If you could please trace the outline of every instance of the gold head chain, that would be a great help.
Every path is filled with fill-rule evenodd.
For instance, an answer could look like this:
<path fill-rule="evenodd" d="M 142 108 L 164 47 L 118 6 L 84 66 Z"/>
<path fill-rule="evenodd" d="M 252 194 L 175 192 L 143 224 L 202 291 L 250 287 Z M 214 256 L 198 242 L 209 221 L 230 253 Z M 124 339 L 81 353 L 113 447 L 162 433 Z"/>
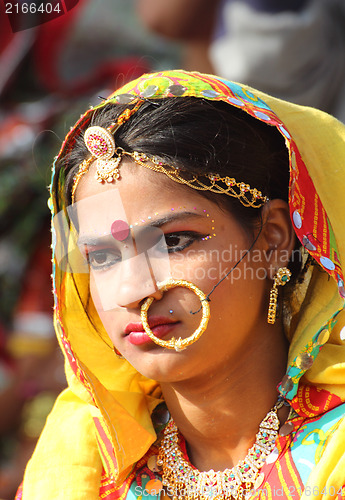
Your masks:
<path fill-rule="evenodd" d="M 175 182 L 186 185 L 194 189 L 202 191 L 209 191 L 219 194 L 225 194 L 237 198 L 246 207 L 259 208 L 268 201 L 268 197 L 263 195 L 262 192 L 244 182 L 238 182 L 233 178 L 228 176 L 222 177 L 218 173 L 196 174 L 189 174 L 177 167 L 165 163 L 153 156 L 135 151 L 129 152 L 120 147 L 115 147 L 114 132 L 140 107 L 144 100 L 138 99 L 133 107 L 127 109 L 108 127 L 91 126 L 85 131 L 84 138 L 85 144 L 91 155 L 80 164 L 78 171 L 74 178 L 71 195 L 73 204 L 75 200 L 75 193 L 80 180 L 87 171 L 92 163 L 97 159 L 96 172 L 96 179 L 102 183 L 106 182 L 110 183 L 115 182 L 120 178 L 119 166 L 122 159 L 127 156 L 133 159 L 136 164 L 154 171 L 162 173 Z"/>

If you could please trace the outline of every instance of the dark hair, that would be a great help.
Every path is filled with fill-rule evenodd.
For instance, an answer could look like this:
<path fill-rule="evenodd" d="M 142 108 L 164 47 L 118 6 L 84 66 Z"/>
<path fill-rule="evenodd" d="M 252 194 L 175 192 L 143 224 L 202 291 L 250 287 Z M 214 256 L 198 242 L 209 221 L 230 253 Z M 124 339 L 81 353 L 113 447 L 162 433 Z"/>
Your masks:
<path fill-rule="evenodd" d="M 277 129 L 224 102 L 191 97 L 167 98 L 147 101 L 114 134 L 116 145 L 129 152 L 136 151 L 157 157 L 165 163 L 177 166 L 191 173 L 217 173 L 223 176 L 227 175 L 258 189 L 271 199 L 278 198 L 288 202 L 289 170 L 289 161 L 288 152 L 283 137 Z M 238 200 L 226 195 L 222 196 L 207 191 L 199 193 L 230 211 L 250 232 L 262 224 L 260 209 L 244 207 Z M 58 162 L 57 169 L 64 169 L 66 203 L 70 203 L 70 195 L 74 176 L 78 170 L 80 163 L 90 155 L 84 144 L 82 130 L 70 152 Z M 91 121 L 86 126 L 95 125 L 107 127 L 129 106 L 110 103 L 94 111 Z M 300 267 L 297 262 L 297 270 L 292 269 L 293 274 L 298 274 Z"/>
<path fill-rule="evenodd" d="M 218 173 L 223 176 L 228 175 L 259 189 L 271 199 L 278 198 L 288 201 L 288 185 L 289 181 L 288 154 L 283 138 L 276 128 L 261 122 L 241 110 L 222 102 L 190 97 L 183 98 L 168 98 L 146 102 L 115 133 L 115 144 L 130 152 L 135 151 L 143 152 L 156 157 L 169 164 L 175 165 L 186 171 L 199 174 L 210 172 Z M 89 154 L 84 143 L 81 131 L 72 150 L 66 157 L 61 159 L 66 177 L 65 192 L 69 204 L 70 198 L 71 184 L 80 164 Z M 257 218 L 257 209 L 248 209 L 229 196 L 220 197 L 205 191 L 204 196 L 209 197 L 219 203 L 231 206 L 231 211 L 242 219 L 244 224 L 250 225 L 250 220 Z M 88 126 L 95 125 L 106 127 L 115 120 L 127 106 L 112 104 L 108 104 L 102 108 L 96 109 Z"/>

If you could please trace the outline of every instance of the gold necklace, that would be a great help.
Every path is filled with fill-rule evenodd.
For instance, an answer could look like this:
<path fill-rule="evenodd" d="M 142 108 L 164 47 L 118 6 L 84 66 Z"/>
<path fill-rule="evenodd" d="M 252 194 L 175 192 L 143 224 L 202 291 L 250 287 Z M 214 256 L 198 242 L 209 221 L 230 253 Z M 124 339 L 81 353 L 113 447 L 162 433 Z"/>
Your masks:
<path fill-rule="evenodd" d="M 173 500 L 182 500 L 186 499 L 197 500 L 225 500 L 230 499 L 243 500 L 254 489 L 258 488 L 262 484 L 263 478 L 259 471 L 274 448 L 280 425 L 277 412 L 283 405 L 283 401 L 279 400 L 260 423 L 255 443 L 250 449 L 245 458 L 232 468 L 221 471 L 212 470 L 201 472 L 192 466 L 184 457 L 179 444 L 179 431 L 172 417 L 165 429 L 158 456 L 157 465 L 162 468 L 162 483 L 166 488 L 168 495 L 172 496 Z"/>

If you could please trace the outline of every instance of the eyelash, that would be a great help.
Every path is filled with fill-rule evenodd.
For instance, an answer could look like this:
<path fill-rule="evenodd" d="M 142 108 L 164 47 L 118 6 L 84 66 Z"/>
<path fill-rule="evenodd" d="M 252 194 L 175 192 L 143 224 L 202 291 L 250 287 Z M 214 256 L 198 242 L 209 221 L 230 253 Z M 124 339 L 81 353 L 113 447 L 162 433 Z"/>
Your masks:
<path fill-rule="evenodd" d="M 173 253 L 180 252 L 192 245 L 194 242 L 204 240 L 209 234 L 202 234 L 192 231 L 180 231 L 165 234 L 165 239 L 167 250 L 169 254 Z M 95 250 L 86 252 L 86 256 L 89 266 L 95 271 L 104 271 L 114 265 L 121 260 L 120 254 L 113 249 L 104 248 L 104 249 Z M 169 247 L 169 239 L 176 238 L 181 238 L 184 237 L 188 239 L 184 244 L 176 245 Z M 95 265 L 95 259 L 99 256 L 103 256 L 106 261 L 110 254 L 115 258 L 115 261 L 113 260 L 108 263 L 98 264 Z"/>
<path fill-rule="evenodd" d="M 103 271 L 114 265 L 118 262 L 120 261 L 119 254 L 115 253 L 113 249 L 109 249 L 106 248 L 93 251 L 88 251 L 86 255 L 87 261 L 90 267 L 95 271 Z M 115 261 L 112 261 L 106 264 L 106 263 L 95 264 L 95 260 L 99 257 L 104 257 L 104 261 L 108 259 L 109 255 L 111 255 L 115 257 Z"/>
<path fill-rule="evenodd" d="M 204 238 L 208 236 L 208 235 L 201 234 L 193 231 L 179 231 L 181 232 L 176 232 L 165 234 L 165 238 L 168 250 L 168 253 L 173 253 L 177 252 L 182 251 L 187 248 L 191 245 L 196 241 L 200 241 Z M 178 246 L 174 249 L 168 247 L 168 243 L 167 239 L 170 238 L 179 238 L 184 236 L 189 238 L 187 242 L 183 245 Z"/>

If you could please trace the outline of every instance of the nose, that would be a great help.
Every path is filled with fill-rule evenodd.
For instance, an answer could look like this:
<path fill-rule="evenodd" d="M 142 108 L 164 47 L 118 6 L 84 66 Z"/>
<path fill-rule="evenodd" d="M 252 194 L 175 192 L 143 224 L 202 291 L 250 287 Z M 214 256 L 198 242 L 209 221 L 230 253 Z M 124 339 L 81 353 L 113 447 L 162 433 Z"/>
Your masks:
<path fill-rule="evenodd" d="M 157 287 L 156 290 L 152 293 L 148 294 L 144 297 L 135 301 L 126 303 L 123 303 L 117 304 L 121 307 L 129 309 L 140 309 L 141 306 L 144 301 L 145 300 L 150 297 L 154 298 L 156 300 L 160 300 L 163 296 L 163 292 L 161 292 Z"/>
<path fill-rule="evenodd" d="M 163 297 L 163 292 L 159 290 L 153 270 L 148 260 L 146 255 L 143 253 L 125 260 L 121 263 L 121 268 L 119 274 L 117 305 L 124 308 L 135 309 L 140 308 L 141 304 L 146 298 L 151 297 L 158 301 Z"/>

